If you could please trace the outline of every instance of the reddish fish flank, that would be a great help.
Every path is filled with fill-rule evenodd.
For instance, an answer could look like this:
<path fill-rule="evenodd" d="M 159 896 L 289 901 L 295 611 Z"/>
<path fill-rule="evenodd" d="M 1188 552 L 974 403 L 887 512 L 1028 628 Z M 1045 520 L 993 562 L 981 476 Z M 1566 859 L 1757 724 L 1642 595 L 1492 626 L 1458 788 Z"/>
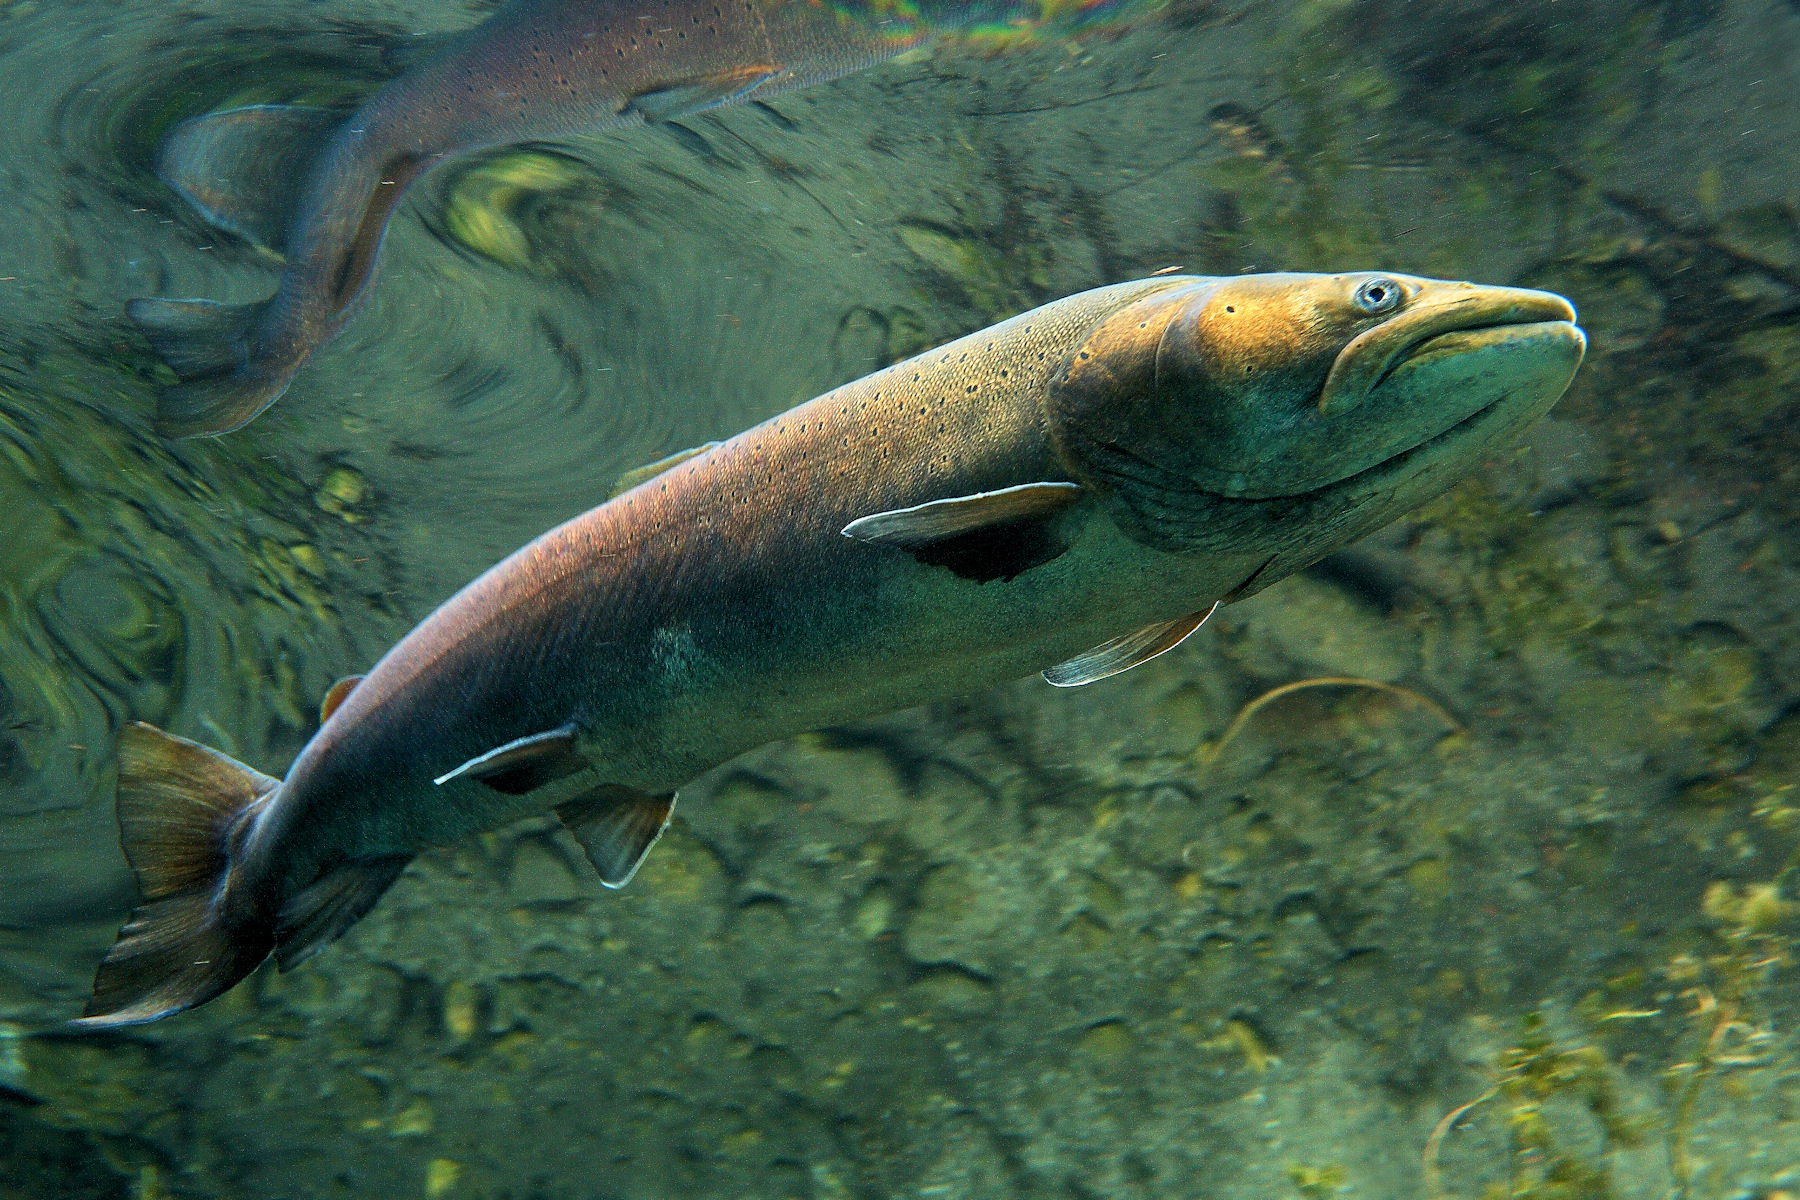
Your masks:
<path fill-rule="evenodd" d="M 555 812 L 609 886 L 627 883 L 671 817 L 677 788 L 744 749 L 778 737 L 961 693 L 1038 670 L 1064 688 L 1116 675 L 1181 643 L 1217 604 L 1250 595 L 1437 494 L 1554 404 L 1580 362 L 1585 342 L 1567 302 L 1546 293 L 1386 275 L 1155 278 L 1098 289 L 1047 305 L 838 389 L 672 465 L 524 547 L 444 603 L 356 683 L 333 688 L 323 726 L 279 780 L 150 726 L 128 726 L 120 742 L 120 831 L 145 899 L 101 964 L 83 1025 L 112 1026 L 157 1019 L 216 997 L 272 954 L 285 970 L 318 951 L 363 916 L 418 852 L 534 813 Z"/>

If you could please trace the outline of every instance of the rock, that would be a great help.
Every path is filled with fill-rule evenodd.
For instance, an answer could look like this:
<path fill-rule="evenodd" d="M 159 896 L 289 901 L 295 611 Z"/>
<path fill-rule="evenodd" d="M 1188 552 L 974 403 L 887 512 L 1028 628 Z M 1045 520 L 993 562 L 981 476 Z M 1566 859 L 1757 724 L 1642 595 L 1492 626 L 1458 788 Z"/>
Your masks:
<path fill-rule="evenodd" d="M 1009 927 L 1018 927 L 1007 907 L 1008 897 L 991 873 L 977 873 L 957 864 L 934 868 L 920 884 L 903 932 L 903 946 L 907 954 L 922 965 L 955 965 L 981 976 L 992 976 L 1006 959 L 1021 950 L 1016 944 L 1005 948 L 995 944 Z"/>
<path fill-rule="evenodd" d="M 1247 627 L 1251 637 L 1267 639 L 1288 659 L 1310 673 L 1355 676 L 1392 683 L 1418 670 L 1418 652 L 1411 633 L 1361 604 L 1344 590 L 1304 575 L 1291 577 L 1233 608 L 1232 617 Z"/>
<path fill-rule="evenodd" d="M 958 1017 L 975 1015 L 991 1011 L 998 1002 L 995 986 L 986 980 L 954 968 L 930 969 L 908 987 L 907 992 L 909 1002 L 919 1010 L 938 1015 Z"/>

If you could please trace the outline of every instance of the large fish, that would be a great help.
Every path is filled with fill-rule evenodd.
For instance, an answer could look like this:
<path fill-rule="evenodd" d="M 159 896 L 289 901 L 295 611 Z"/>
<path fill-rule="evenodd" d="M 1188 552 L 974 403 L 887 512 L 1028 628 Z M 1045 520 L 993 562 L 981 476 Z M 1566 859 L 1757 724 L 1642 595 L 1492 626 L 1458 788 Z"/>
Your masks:
<path fill-rule="evenodd" d="M 180 380 L 160 393 L 155 429 L 171 439 L 220 434 L 247 424 L 279 397 L 308 356 L 342 329 L 373 277 L 387 224 L 409 186 L 440 162 L 483 147 L 674 120 L 707 109 L 766 97 L 867 67 L 920 44 L 931 34 L 988 17 L 997 5 L 939 0 L 921 6 L 858 0 L 835 6 L 804 0 L 516 0 L 435 57 L 386 86 L 348 119 L 319 108 L 261 105 L 204 115 L 174 128 L 157 155 L 159 175 L 215 224 L 285 254 L 286 265 L 273 298 L 252 305 L 156 298 L 132 300 L 127 311 Z"/>
<path fill-rule="evenodd" d="M 1552 405 L 1569 383 L 1586 346 L 1567 301 L 1543 292 L 1381 274 L 1158 278 L 1105 287 L 1055 302 L 848 384 L 653 473 L 633 489 L 543 535 L 477 579 L 406 636 L 360 681 L 332 689 L 321 728 L 280 781 L 148 725 L 130 725 L 120 739 L 118 806 L 123 842 L 145 899 L 99 967 L 85 1026 L 152 1021 L 219 995 L 273 953 L 284 968 L 303 960 L 362 916 L 419 851 L 547 809 L 558 813 L 610 886 L 627 882 L 670 816 L 676 788 L 745 749 L 797 732 L 961 693 L 1044 668 L 1050 683 L 1071 687 L 1116 673 L 1176 646 L 1219 604 L 1252 594 L 1442 491 Z"/>

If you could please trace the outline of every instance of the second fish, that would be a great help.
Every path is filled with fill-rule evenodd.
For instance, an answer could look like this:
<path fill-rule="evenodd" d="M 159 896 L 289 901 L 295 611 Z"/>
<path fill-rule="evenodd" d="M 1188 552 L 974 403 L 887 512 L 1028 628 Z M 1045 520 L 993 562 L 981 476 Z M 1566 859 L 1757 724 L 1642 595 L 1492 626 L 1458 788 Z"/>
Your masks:
<path fill-rule="evenodd" d="M 206 114 L 175 127 L 159 152 L 158 174 L 212 223 L 285 255 L 286 265 L 274 297 L 262 303 L 228 304 L 197 298 L 132 300 L 127 311 L 180 380 L 159 395 L 156 430 L 170 439 L 215 435 L 244 426 L 278 399 L 310 354 L 341 331 L 372 278 L 387 225 L 408 187 L 439 162 L 484 147 L 661 122 L 827 80 L 881 62 L 973 17 L 973 4 L 873 5 L 860 16 L 818 4 L 763 0 L 517 0 L 428 62 L 387 85 L 349 118 L 320 108 L 260 105 Z M 299 147 L 312 149 L 309 169 L 289 173 Z"/>

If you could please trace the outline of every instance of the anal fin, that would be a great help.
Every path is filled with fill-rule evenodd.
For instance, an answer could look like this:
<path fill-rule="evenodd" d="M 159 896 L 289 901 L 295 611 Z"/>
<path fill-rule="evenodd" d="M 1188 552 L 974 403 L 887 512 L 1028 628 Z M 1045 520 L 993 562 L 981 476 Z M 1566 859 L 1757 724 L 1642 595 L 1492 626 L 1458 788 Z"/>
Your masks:
<path fill-rule="evenodd" d="M 945 567 L 959 576 L 981 582 L 1010 579 L 1061 556 L 1071 547 L 1089 511 L 1078 503 L 1086 494 L 1080 485 L 1068 482 L 1039 482 L 930 502 L 862 517 L 844 527 L 842 534 L 855 540 L 903 549 L 925 565 Z"/>
<path fill-rule="evenodd" d="M 473 779 L 507 795 L 521 795 L 586 769 L 589 763 L 576 751 L 577 732 L 573 722 L 551 730 L 519 738 L 483 753 L 435 779 L 437 786 L 459 779 Z"/>
<path fill-rule="evenodd" d="M 166 136 L 157 153 L 156 174 L 212 224 L 274 253 L 281 253 L 307 166 L 343 119 L 337 112 L 310 106 L 254 105 L 205 114 L 180 123 Z"/>
<path fill-rule="evenodd" d="M 617 785 L 605 785 L 557 807 L 555 812 L 577 840 L 607 888 L 622 888 L 632 879 L 645 857 L 667 827 L 677 798 L 675 792 L 653 795 Z"/>
<path fill-rule="evenodd" d="M 1153 624 L 1102 644 L 1074 658 L 1042 671 L 1044 679 L 1056 687 L 1081 686 L 1125 671 L 1175 648 L 1206 621 L 1220 605 L 1216 602 L 1206 610 L 1171 621 Z"/>

